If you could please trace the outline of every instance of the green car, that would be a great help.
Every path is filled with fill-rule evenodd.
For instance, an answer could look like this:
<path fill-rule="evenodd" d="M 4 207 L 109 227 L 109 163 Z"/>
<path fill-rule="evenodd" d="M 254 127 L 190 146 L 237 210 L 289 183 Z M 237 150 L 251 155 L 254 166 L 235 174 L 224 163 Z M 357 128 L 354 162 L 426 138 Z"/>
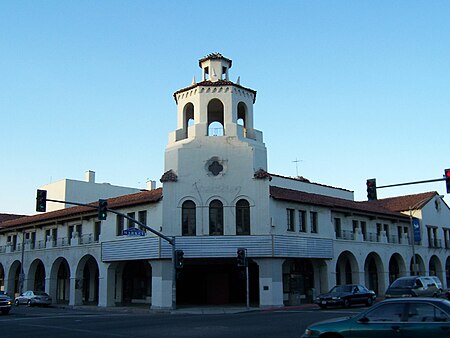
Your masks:
<path fill-rule="evenodd" d="M 349 337 L 356 338 L 378 337 L 389 338 L 393 337 L 398 338 L 450 337 L 450 301 L 445 299 L 433 298 L 397 298 L 385 300 L 362 312 L 353 317 L 339 318 L 321 322 L 310 325 L 302 336 L 302 338 L 310 338 L 314 337 L 327 338 L 345 338 Z"/>

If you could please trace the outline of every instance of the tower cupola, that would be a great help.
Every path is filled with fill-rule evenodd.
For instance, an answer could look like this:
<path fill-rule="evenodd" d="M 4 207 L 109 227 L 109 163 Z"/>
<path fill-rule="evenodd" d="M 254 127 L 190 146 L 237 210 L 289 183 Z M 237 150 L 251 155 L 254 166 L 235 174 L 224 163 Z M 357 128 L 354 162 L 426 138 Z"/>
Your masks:
<path fill-rule="evenodd" d="M 212 82 L 216 82 L 220 80 L 224 80 L 229 81 L 229 75 L 228 71 L 232 65 L 232 61 L 224 57 L 219 53 L 212 53 L 203 58 L 199 60 L 199 65 L 202 70 L 202 81 L 208 80 Z"/>

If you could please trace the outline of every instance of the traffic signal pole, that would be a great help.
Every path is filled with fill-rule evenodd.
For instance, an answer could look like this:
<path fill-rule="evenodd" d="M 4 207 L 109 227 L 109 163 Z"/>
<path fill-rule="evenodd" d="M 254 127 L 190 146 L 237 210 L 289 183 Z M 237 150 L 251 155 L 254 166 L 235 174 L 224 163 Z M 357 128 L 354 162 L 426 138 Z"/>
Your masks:
<path fill-rule="evenodd" d="M 380 188 L 386 188 L 391 187 L 408 185 L 426 183 L 442 181 L 446 180 L 446 178 L 441 178 L 439 179 L 435 179 L 419 181 L 410 182 L 400 183 L 388 185 L 381 186 L 377 186 L 378 190 Z"/>
<path fill-rule="evenodd" d="M 367 191 L 368 195 L 367 196 L 369 201 L 377 199 L 377 192 L 376 194 L 377 189 L 409 185 L 426 183 L 442 181 L 446 181 L 446 189 L 447 193 L 450 193 L 450 169 L 445 169 L 444 172 L 443 178 L 418 181 L 399 183 L 381 186 L 377 186 L 375 178 L 371 179 L 367 179 L 366 183 Z"/>

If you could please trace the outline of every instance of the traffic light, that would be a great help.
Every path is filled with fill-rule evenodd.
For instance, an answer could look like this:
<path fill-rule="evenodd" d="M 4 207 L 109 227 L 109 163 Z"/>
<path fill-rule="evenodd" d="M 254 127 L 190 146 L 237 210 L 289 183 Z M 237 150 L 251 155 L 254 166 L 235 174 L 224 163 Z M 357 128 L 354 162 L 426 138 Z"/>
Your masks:
<path fill-rule="evenodd" d="M 367 189 L 367 197 L 369 201 L 376 200 L 377 200 L 376 181 L 376 179 L 374 178 L 372 179 L 367 179 L 366 183 Z"/>
<path fill-rule="evenodd" d="M 39 212 L 45 212 L 46 210 L 47 191 L 45 190 L 39 190 L 38 188 L 37 192 L 36 203 L 36 211 Z"/>
<path fill-rule="evenodd" d="M 105 199 L 99 199 L 98 210 L 98 220 L 106 220 L 107 216 L 107 200 Z"/>
<path fill-rule="evenodd" d="M 175 250 L 175 267 L 176 269 L 180 269 L 184 267 L 184 254 L 183 250 Z"/>
<path fill-rule="evenodd" d="M 246 249 L 244 248 L 238 248 L 237 251 L 237 266 L 239 267 L 243 267 L 247 266 L 246 251 Z"/>
<path fill-rule="evenodd" d="M 444 175 L 446 183 L 446 187 L 447 193 L 450 193 L 450 169 L 445 169 L 445 171 Z"/>

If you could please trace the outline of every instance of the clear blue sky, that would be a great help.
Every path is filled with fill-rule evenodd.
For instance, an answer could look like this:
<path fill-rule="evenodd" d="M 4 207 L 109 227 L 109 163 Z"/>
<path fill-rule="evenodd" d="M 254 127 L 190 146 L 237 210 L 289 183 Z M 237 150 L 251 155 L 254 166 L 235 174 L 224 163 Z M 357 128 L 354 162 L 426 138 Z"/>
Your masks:
<path fill-rule="evenodd" d="M 159 180 L 163 172 L 164 152 L 168 133 L 176 129 L 176 107 L 172 94 L 179 89 L 190 85 L 194 75 L 200 80 L 199 59 L 212 52 L 219 52 L 234 61 L 230 72 L 233 82 L 240 76 L 242 85 L 256 90 L 255 127 L 264 133 L 270 172 L 288 176 L 296 176 L 295 158 L 299 160 L 297 173 L 312 181 L 355 191 L 356 200 L 365 200 L 365 180 L 376 176 L 378 185 L 438 178 L 450 167 L 450 19 L 450 1 L 234 1 L 119 1 L 1 0 L 0 5 L 0 175 L 1 179 L 0 212 L 33 214 L 35 206 L 35 191 L 41 185 L 67 178 L 83 180 L 85 170 L 95 170 L 97 182 L 144 188 L 147 179 Z M 435 190 L 445 195 L 445 182 L 378 190 L 379 197 Z"/>

